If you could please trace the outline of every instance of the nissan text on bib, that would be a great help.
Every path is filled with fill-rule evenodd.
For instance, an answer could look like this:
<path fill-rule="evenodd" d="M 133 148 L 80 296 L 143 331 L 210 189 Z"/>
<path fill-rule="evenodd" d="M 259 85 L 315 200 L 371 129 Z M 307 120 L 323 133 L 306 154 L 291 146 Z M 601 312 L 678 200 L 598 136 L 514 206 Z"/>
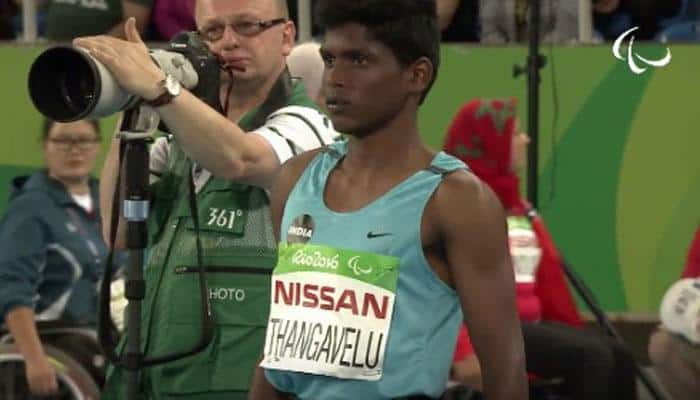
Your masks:
<path fill-rule="evenodd" d="M 263 358 L 260 366 L 265 368 L 329 376 L 345 379 L 374 380 L 381 379 L 385 353 L 390 332 L 398 275 L 399 261 L 397 257 L 301 243 L 288 244 L 283 242 L 279 248 L 279 260 L 272 277 L 271 304 Z"/>

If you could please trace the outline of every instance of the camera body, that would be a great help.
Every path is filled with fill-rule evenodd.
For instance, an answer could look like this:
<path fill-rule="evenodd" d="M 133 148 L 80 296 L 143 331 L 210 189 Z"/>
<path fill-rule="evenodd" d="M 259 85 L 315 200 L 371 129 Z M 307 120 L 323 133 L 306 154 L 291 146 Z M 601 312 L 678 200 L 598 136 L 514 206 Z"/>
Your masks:
<path fill-rule="evenodd" d="M 37 110 L 50 119 L 62 122 L 69 122 L 87 118 L 102 118 L 118 112 L 139 106 L 142 100 L 124 90 L 104 65 L 83 49 L 75 47 L 57 46 L 48 49 L 39 55 L 31 67 L 28 80 L 30 97 Z M 214 108 L 219 109 L 218 92 L 220 80 L 218 59 L 211 53 L 195 32 L 180 32 L 168 45 L 167 49 L 151 49 L 150 55 L 156 65 L 166 73 L 171 75 L 198 97 Z"/>

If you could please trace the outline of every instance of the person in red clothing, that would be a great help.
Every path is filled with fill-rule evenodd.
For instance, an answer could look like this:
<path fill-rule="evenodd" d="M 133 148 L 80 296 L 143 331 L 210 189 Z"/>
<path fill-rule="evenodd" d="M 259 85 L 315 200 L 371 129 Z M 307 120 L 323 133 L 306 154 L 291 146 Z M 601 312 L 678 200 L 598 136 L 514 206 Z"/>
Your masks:
<path fill-rule="evenodd" d="M 507 212 L 509 243 L 515 273 L 518 307 L 522 324 L 528 372 L 539 378 L 563 378 L 563 391 L 573 399 L 636 399 L 635 366 L 632 356 L 611 340 L 597 334 L 580 329 L 583 324 L 563 274 L 562 260 L 542 220 L 528 202 L 520 196 L 517 172 L 526 165 L 526 151 L 530 138 L 520 130 L 515 99 L 486 100 L 478 99 L 465 103 L 451 124 L 444 146 L 444 151 L 462 159 L 478 177 L 488 184 L 498 196 Z M 452 379 L 478 388 L 481 380 L 477 356 L 472 352 L 465 326 L 459 335 Z"/>
<path fill-rule="evenodd" d="M 685 268 L 682 274 L 681 278 L 696 278 L 700 277 L 700 225 L 696 231 L 688 252 L 687 260 Z"/>
<path fill-rule="evenodd" d="M 692 343 L 670 332 L 662 326 L 651 335 L 649 343 L 649 355 L 657 373 L 661 379 L 669 393 L 677 400 L 700 398 L 700 343 Z M 687 263 L 680 279 L 687 279 L 700 278 L 700 227 L 698 227 L 688 253 Z M 695 328 L 700 332 L 700 325 Z"/>

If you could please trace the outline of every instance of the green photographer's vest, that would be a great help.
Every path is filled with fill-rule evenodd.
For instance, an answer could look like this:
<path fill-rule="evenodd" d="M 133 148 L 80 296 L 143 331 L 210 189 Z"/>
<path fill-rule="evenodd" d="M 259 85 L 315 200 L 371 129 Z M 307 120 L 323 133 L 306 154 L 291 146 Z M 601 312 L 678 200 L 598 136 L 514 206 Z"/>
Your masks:
<path fill-rule="evenodd" d="M 142 373 L 141 393 L 149 398 L 167 398 L 171 395 L 189 399 L 216 399 L 218 394 L 227 399 L 245 399 L 263 346 L 269 308 L 271 273 L 277 262 L 277 249 L 272 227 L 268 196 L 264 189 L 212 177 L 196 195 L 200 237 L 209 295 L 216 325 L 212 342 L 201 353 L 172 362 L 147 368 Z M 202 302 L 200 296 L 195 229 L 189 206 L 189 172 L 193 165 L 176 143 L 171 143 L 167 169 L 159 181 L 152 187 L 153 199 L 148 225 L 150 239 L 148 259 L 144 271 L 147 291 L 142 307 L 142 349 L 147 358 L 190 349 L 197 343 L 201 335 Z M 243 130 L 250 131 L 263 125 L 267 116 L 279 108 L 290 105 L 315 107 L 300 83 L 292 85 L 288 73 L 284 73 L 262 106 L 246 115 L 238 124 Z M 104 398 L 121 399 L 125 387 L 123 370 L 110 372 Z"/>

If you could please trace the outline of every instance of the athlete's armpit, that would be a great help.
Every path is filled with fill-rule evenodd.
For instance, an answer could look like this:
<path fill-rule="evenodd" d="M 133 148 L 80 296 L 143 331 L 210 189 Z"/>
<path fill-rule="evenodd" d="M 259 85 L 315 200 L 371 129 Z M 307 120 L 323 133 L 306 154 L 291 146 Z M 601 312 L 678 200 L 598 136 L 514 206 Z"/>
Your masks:
<path fill-rule="evenodd" d="M 444 244 L 444 251 L 453 286 L 457 291 L 483 373 L 484 395 L 490 399 L 507 399 L 526 398 L 527 388 L 522 337 L 516 306 L 514 274 L 508 249 L 505 214 L 499 201 L 493 192 L 471 174 L 464 172 L 456 172 L 446 177 L 434 196 L 434 202 L 437 230 Z"/>

